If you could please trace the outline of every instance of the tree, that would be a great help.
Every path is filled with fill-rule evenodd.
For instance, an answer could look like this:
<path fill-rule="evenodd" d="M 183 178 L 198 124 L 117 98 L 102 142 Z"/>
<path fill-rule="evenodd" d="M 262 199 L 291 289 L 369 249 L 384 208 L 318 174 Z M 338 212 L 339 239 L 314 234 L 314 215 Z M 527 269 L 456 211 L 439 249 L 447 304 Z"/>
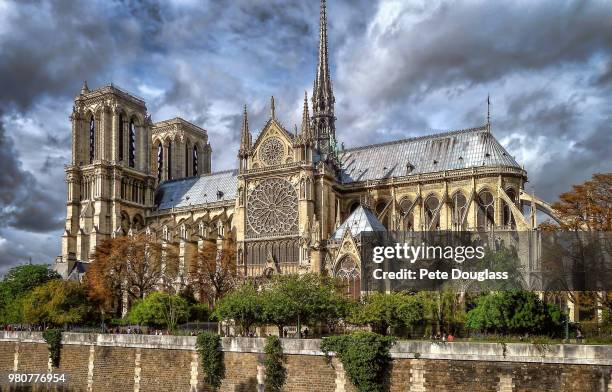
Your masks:
<path fill-rule="evenodd" d="M 386 335 L 391 328 L 396 328 L 402 326 L 412 327 L 423 319 L 423 306 L 419 303 L 415 297 L 402 293 L 390 293 L 388 294 L 376 292 L 364 298 L 360 304 L 354 307 L 349 317 L 349 322 L 358 325 L 369 325 L 373 331 L 381 334 Z"/>
<path fill-rule="evenodd" d="M 234 241 L 229 238 L 224 241 L 220 250 L 214 241 L 205 241 L 191 262 L 188 271 L 189 282 L 199 294 L 200 300 L 207 299 L 210 304 L 214 306 L 217 301 L 233 288 L 236 286 L 238 279 L 235 245 Z"/>
<path fill-rule="evenodd" d="M 232 320 L 240 327 L 243 334 L 248 334 L 252 325 L 262 320 L 260 318 L 262 307 L 261 297 L 253 284 L 249 282 L 229 293 L 218 301 L 215 308 L 214 315 L 218 320 Z"/>
<path fill-rule="evenodd" d="M 130 310 L 127 317 L 129 321 L 141 325 L 162 325 L 171 330 L 176 329 L 177 324 L 187 320 L 189 315 L 189 306 L 187 301 L 182 297 L 178 295 L 172 295 L 162 292 L 153 292 L 143 299 L 136 302 Z"/>
<path fill-rule="evenodd" d="M 52 280 L 57 279 L 61 277 L 47 265 L 31 264 L 29 265 L 23 265 L 11 268 L 6 274 L 0 284 L 0 323 L 23 323 L 23 301 L 25 297 L 31 290 Z"/>
<path fill-rule="evenodd" d="M 52 280 L 36 288 L 23 299 L 23 317 L 25 322 L 32 324 L 60 326 L 67 324 L 79 324 L 85 322 L 91 314 L 92 306 L 87 300 L 85 293 L 78 283 L 73 281 L 56 280 Z"/>
<path fill-rule="evenodd" d="M 96 249 L 91 268 L 86 274 L 86 280 L 87 290 L 90 298 L 100 304 L 104 309 L 115 308 L 123 291 L 127 292 L 131 299 L 143 299 L 149 293 L 161 289 L 173 290 L 172 286 L 178 274 L 178 254 L 174 245 L 166 243 L 158 243 L 152 236 L 143 233 L 138 235 L 119 237 L 108 240 Z"/>
<path fill-rule="evenodd" d="M 540 300 L 534 293 L 523 291 L 509 291 L 488 294 L 477 299 L 477 306 L 468 312 L 466 326 L 471 329 L 487 332 L 504 333 L 525 333 L 554 335 L 560 333 L 563 320 L 563 315 L 557 306 Z"/>
<path fill-rule="evenodd" d="M 557 229 L 572 230 L 595 231 L 612 231 L 612 173 L 602 173 L 593 175 L 591 180 L 587 181 L 583 184 L 572 186 L 572 190 L 561 194 L 558 201 L 551 206 L 556 212 L 561 222 L 558 226 L 550 223 L 541 224 L 541 229 Z"/>

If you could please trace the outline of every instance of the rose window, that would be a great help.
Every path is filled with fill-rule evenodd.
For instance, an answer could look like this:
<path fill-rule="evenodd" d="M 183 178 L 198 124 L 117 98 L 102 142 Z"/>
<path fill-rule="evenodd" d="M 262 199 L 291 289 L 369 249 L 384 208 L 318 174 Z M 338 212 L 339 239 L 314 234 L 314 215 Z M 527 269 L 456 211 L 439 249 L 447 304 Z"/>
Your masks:
<path fill-rule="evenodd" d="M 260 155 L 261 159 L 265 164 L 269 166 L 273 165 L 277 165 L 283 162 L 284 156 L 284 146 L 283 142 L 279 139 L 275 137 L 271 137 L 264 141 L 260 150 Z"/>
<path fill-rule="evenodd" d="M 277 235 L 297 232 L 298 228 L 298 216 L 297 207 L 298 199 L 296 190 L 288 181 L 281 179 L 269 179 L 261 182 L 252 190 L 248 197 L 247 204 L 248 235 Z"/>

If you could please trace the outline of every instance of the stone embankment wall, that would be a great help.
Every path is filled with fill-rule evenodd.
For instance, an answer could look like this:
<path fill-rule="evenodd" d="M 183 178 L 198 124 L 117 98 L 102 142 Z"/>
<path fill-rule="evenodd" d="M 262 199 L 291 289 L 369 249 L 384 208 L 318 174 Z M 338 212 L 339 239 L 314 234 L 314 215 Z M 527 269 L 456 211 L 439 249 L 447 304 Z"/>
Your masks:
<path fill-rule="evenodd" d="M 392 349 L 392 363 L 390 371 L 390 392 L 417 392 L 433 391 L 506 392 L 563 391 L 612 392 L 612 346 L 469 343 L 462 342 L 436 343 L 413 341 L 400 341 Z M 111 335 L 64 333 L 60 367 L 52 372 L 67 374 L 66 384 L 51 388 L 38 385 L 32 390 L 124 392 L 167 391 L 211 391 L 204 381 L 203 371 L 195 347 L 195 337 L 131 335 Z M 320 340 L 312 339 L 305 340 L 283 339 L 283 345 L 286 356 L 287 381 L 284 390 L 292 392 L 329 392 L 356 391 L 345 376 L 341 364 L 334 358 L 330 365 L 319 348 Z M 252 338 L 224 338 L 222 342 L 226 372 L 221 391 L 244 392 L 262 391 L 264 378 L 263 355 L 264 339 Z M 49 366 L 47 346 L 40 333 L 12 332 L 0 332 L 0 391 L 18 390 L 8 383 L 7 373 L 47 373 Z"/>

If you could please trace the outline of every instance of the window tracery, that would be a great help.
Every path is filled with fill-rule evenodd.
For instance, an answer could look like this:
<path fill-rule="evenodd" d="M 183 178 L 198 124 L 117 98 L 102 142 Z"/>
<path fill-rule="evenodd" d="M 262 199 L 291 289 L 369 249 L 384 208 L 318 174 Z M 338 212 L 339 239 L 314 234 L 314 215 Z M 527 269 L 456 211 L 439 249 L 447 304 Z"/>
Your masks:
<path fill-rule="evenodd" d="M 264 141 L 260 149 L 260 158 L 266 165 L 271 166 L 280 164 L 284 161 L 285 155 L 283 142 L 279 138 L 275 137 L 271 137 Z"/>
<path fill-rule="evenodd" d="M 250 235 L 277 235 L 293 233 L 297 233 L 298 229 L 298 215 L 297 211 L 298 197 L 296 190 L 290 182 L 286 180 L 277 178 L 262 181 L 252 190 L 248 196 L 247 203 L 247 211 L 248 231 Z"/>

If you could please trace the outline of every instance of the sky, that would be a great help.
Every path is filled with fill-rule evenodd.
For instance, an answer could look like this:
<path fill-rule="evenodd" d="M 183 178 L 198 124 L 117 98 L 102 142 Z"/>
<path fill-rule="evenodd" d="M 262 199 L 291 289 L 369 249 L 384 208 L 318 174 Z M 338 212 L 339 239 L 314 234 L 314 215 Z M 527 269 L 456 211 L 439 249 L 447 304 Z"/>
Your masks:
<path fill-rule="evenodd" d="M 318 46 L 319 1 L 311 0 L 176 0 L 171 2 L 148 0 L 37 1 L 27 0 L 0 0 L 0 275 L 11 266 L 27 262 L 51 264 L 60 251 L 60 240 L 65 214 L 64 165 L 70 160 L 70 112 L 84 79 L 91 89 L 112 83 L 144 98 L 154 122 L 180 116 L 207 129 L 213 150 L 213 171 L 235 167 L 242 107 L 247 104 L 251 131 L 257 134 L 268 117 L 270 96 L 275 95 L 277 117 L 289 129 L 300 122 L 304 90 L 311 94 Z M 527 190 L 552 203 L 561 193 L 590 178 L 594 172 L 612 172 L 612 3 L 608 1 L 493 1 L 328 0 L 330 58 L 336 105 L 338 139 L 348 147 L 482 125 L 486 122 L 487 94 L 491 97 L 491 122 L 494 135 L 528 172 Z"/>

